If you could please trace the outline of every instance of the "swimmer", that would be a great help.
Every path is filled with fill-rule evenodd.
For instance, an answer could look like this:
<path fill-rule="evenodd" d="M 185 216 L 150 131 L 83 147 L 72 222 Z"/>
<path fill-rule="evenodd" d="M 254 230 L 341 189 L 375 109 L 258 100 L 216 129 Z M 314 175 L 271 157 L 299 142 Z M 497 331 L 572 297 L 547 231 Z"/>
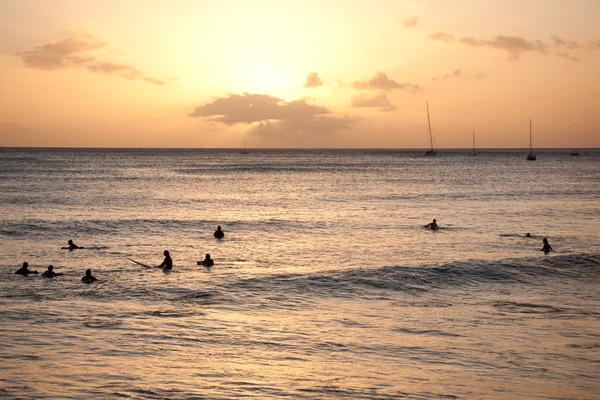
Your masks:
<path fill-rule="evenodd" d="M 549 244 L 547 238 L 543 238 L 543 248 L 540 250 L 542 251 L 546 254 L 547 254 L 551 251 L 553 251 L 553 249 Z"/>
<path fill-rule="evenodd" d="M 165 250 L 164 253 L 165 258 L 162 264 L 157 267 L 159 268 L 168 269 L 172 269 L 173 265 L 172 259 L 171 258 L 169 254 L 169 251 Z"/>
<path fill-rule="evenodd" d="M 91 269 L 87 269 L 85 273 L 85 276 L 80 280 L 83 282 L 87 284 L 89 284 L 97 280 L 91 273 Z"/>
<path fill-rule="evenodd" d="M 224 233 L 221 229 L 221 226 L 218 226 L 216 231 L 214 233 L 214 237 L 218 239 L 222 239 L 224 237 Z"/>
<path fill-rule="evenodd" d="M 23 262 L 23 264 L 21 268 L 15 272 L 15 274 L 19 274 L 24 276 L 28 276 L 30 274 L 38 274 L 38 272 L 36 271 L 32 271 L 28 269 L 28 264 L 27 262 Z"/>
<path fill-rule="evenodd" d="M 60 276 L 64 274 L 60 273 L 57 273 L 53 271 L 53 266 L 51 265 L 49 265 L 47 270 L 41 275 L 43 277 L 52 278 L 56 276 Z"/>
<path fill-rule="evenodd" d="M 530 236 L 531 238 L 531 235 L 528 231 L 528 234 L 527 232 L 525 236 L 529 238 Z"/>
<path fill-rule="evenodd" d="M 430 223 L 424 226 L 425 228 L 429 228 L 433 230 L 435 230 L 439 229 L 439 227 L 436 222 L 436 219 L 432 219 L 434 220 Z"/>
<path fill-rule="evenodd" d="M 214 264 L 214 260 L 212 259 L 211 258 L 210 254 L 206 254 L 205 258 L 202 262 L 202 265 L 206 267 L 212 267 Z"/>

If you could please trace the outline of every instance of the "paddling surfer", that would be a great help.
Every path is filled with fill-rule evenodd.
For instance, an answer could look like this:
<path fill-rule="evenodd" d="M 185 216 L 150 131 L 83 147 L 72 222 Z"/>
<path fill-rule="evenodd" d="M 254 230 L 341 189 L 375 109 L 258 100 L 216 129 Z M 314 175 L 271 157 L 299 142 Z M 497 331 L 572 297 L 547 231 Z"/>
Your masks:
<path fill-rule="evenodd" d="M 19 274 L 24 276 L 28 276 L 30 274 L 38 274 L 38 271 L 32 271 L 28 269 L 28 265 L 29 266 L 27 262 L 23 262 L 22 267 L 14 273 L 17 274 Z"/>
<path fill-rule="evenodd" d="M 49 265 L 47 270 L 44 272 L 43 272 L 41 276 L 43 277 L 52 278 L 56 276 L 60 276 L 64 274 L 62 273 L 57 273 L 53 271 L 53 266 L 51 265 Z"/>
<path fill-rule="evenodd" d="M 432 219 L 434 220 L 430 223 L 424 226 L 425 228 L 429 228 L 433 230 L 435 230 L 439 229 L 439 226 L 437 224 L 436 219 Z"/>
<path fill-rule="evenodd" d="M 222 230 L 221 226 L 217 226 L 217 230 L 214 233 L 214 237 L 218 239 L 222 239 L 224 236 L 224 232 Z"/>
<path fill-rule="evenodd" d="M 83 247 L 77 246 L 70 238 L 68 241 L 68 247 L 63 247 L 63 249 L 67 249 L 71 251 L 75 249 L 83 249 Z"/>
<path fill-rule="evenodd" d="M 206 267 L 212 267 L 214 264 L 214 260 L 212 259 L 211 258 L 210 254 L 206 254 L 205 258 L 202 262 L 202 265 Z"/>
<path fill-rule="evenodd" d="M 164 253 L 165 258 L 161 265 L 158 266 L 158 268 L 168 269 L 172 269 L 173 265 L 173 263 L 169 253 L 169 251 L 165 250 Z"/>
<path fill-rule="evenodd" d="M 91 269 L 87 269 L 85 273 L 85 276 L 80 280 L 83 282 L 87 284 L 91 284 L 93 282 L 97 280 L 93 275 L 92 277 Z"/>

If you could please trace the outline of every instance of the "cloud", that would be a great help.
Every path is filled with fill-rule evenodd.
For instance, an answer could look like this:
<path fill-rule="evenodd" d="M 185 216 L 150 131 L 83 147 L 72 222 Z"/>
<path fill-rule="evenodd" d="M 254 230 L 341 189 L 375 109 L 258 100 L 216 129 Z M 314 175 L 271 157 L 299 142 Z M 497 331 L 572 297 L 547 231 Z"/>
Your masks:
<path fill-rule="evenodd" d="M 380 107 L 382 110 L 389 111 L 396 109 L 396 107 L 390 103 L 385 93 L 381 92 L 371 97 L 363 93 L 362 93 L 357 96 L 352 98 L 351 103 L 351 107 Z"/>
<path fill-rule="evenodd" d="M 321 79 L 316 72 L 312 72 L 307 75 L 307 77 L 306 82 L 303 87 L 304 88 L 314 88 L 319 87 L 323 85 L 323 83 Z"/>
<path fill-rule="evenodd" d="M 418 19 L 415 17 L 411 17 L 402 21 L 401 23 L 404 28 L 415 28 L 418 24 Z"/>
<path fill-rule="evenodd" d="M 386 74 L 378 71 L 374 77 L 367 81 L 355 81 L 352 85 L 355 89 L 364 90 L 377 90 L 388 91 L 398 89 L 407 91 L 412 92 L 417 92 L 422 89 L 417 85 L 412 84 L 408 83 L 399 83 L 389 78 Z"/>
<path fill-rule="evenodd" d="M 431 79 L 434 81 L 439 80 L 445 80 L 454 78 L 467 79 L 479 79 L 483 78 L 484 75 L 480 73 L 474 73 L 468 72 L 466 73 L 459 69 L 457 69 L 450 73 L 447 73 L 439 77 L 435 77 Z"/>
<path fill-rule="evenodd" d="M 88 53 L 107 47 L 108 43 L 83 31 L 66 32 L 66 37 L 58 41 L 36 46 L 31 50 L 16 53 L 16 57 L 20 57 L 26 67 L 50 71 L 69 68 L 82 68 L 92 72 L 118 76 L 132 80 L 139 79 L 157 85 L 164 85 L 165 81 L 144 75 L 141 71 L 129 65 L 100 60 L 94 55 Z"/>
<path fill-rule="evenodd" d="M 304 100 L 287 101 L 270 95 L 245 93 L 241 95 L 233 94 L 227 97 L 219 98 L 212 102 L 195 108 L 189 117 L 201 117 L 229 125 L 240 124 L 253 124 L 247 134 L 260 136 L 284 143 L 293 143 L 300 145 L 304 143 L 301 139 L 309 136 L 322 135 L 330 135 L 338 131 L 347 129 L 353 124 L 361 120 L 356 117 L 333 117 L 327 108 L 309 104 Z M 284 141 L 291 138 L 292 140 Z"/>
<path fill-rule="evenodd" d="M 573 56 L 567 53 L 557 53 L 557 55 L 558 57 L 573 61 L 579 61 L 579 58 Z"/>
<path fill-rule="evenodd" d="M 547 54 L 547 46 L 539 40 L 529 41 L 523 38 L 514 36 L 499 35 L 492 40 L 486 40 L 476 39 L 472 37 L 466 37 L 461 39 L 460 42 L 466 45 L 477 47 L 488 47 L 503 50 L 509 52 L 509 60 L 514 61 L 519 60 L 522 53 L 527 52 L 535 52 L 543 54 Z"/>
<path fill-rule="evenodd" d="M 310 105 L 304 100 L 299 100 L 288 102 L 276 97 L 260 94 L 253 94 L 245 93 L 242 95 L 231 95 L 225 98 L 220 98 L 210 103 L 196 107 L 194 111 L 188 115 L 194 117 L 214 117 L 213 121 L 221 122 L 226 124 L 251 123 L 269 120 L 304 120 L 313 118 L 317 115 L 322 114 L 327 114 L 330 112 L 324 107 Z"/>
<path fill-rule="evenodd" d="M 451 43 L 455 41 L 455 36 L 452 34 L 439 32 L 437 33 L 431 34 L 429 37 L 430 40 L 442 42 L 447 43 Z"/>
<path fill-rule="evenodd" d="M 589 51 L 600 50 L 600 40 L 593 41 L 586 44 L 581 44 L 577 42 L 569 40 L 565 40 L 553 34 L 552 38 L 555 47 L 560 48 L 571 50 L 585 50 Z"/>

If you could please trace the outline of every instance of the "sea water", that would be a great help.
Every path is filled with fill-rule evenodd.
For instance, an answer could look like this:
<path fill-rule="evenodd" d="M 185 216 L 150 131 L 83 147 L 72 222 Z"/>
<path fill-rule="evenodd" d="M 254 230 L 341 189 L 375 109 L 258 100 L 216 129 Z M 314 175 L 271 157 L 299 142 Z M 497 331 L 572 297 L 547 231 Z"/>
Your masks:
<path fill-rule="evenodd" d="M 600 399 L 600 152 L 588 151 L 572 158 L 567 151 L 538 152 L 536 162 L 525 161 L 526 151 L 484 152 L 473 158 L 466 152 L 439 152 L 438 157 L 424 157 L 418 152 L 384 150 L 251 150 L 249 154 L 222 150 L 0 149 L 0 397 L 24 399 L 64 398 L 201 399 L 257 398 L 328 399 Z M 51 279 L 13 274 L 24 261 L 41 274 L 50 264 L 65 275 Z M 173 271 L 142 267 L 125 257 L 153 266 L 161 264 L 166 249 L 174 261 Z M 80 281 L 88 267 L 99 280 L 89 286 Z M 216 263 L 211 269 L 197 265 L 208 252 Z M 545 236 L 555 251 L 546 255 L 540 251 Z M 422 227 L 435 217 L 440 227 L 436 232 Z M 221 241 L 212 236 L 219 224 L 226 234 Z M 84 250 L 64 250 L 70 238 Z"/>

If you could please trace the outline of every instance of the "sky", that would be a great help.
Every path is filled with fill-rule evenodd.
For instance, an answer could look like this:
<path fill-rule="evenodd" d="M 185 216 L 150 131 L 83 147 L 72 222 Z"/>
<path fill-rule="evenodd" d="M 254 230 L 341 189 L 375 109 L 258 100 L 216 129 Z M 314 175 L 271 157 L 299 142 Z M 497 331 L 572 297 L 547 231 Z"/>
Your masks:
<path fill-rule="evenodd" d="M 531 118 L 534 148 L 600 148 L 600 0 L 587 0 L 236 0 L 1 0 L 0 5 L 0 147 L 89 147 L 242 148 L 246 142 L 248 148 L 428 148 L 429 138 L 426 102 L 430 115 L 435 148 L 471 148 L 474 131 L 476 148 L 528 148 Z"/>

